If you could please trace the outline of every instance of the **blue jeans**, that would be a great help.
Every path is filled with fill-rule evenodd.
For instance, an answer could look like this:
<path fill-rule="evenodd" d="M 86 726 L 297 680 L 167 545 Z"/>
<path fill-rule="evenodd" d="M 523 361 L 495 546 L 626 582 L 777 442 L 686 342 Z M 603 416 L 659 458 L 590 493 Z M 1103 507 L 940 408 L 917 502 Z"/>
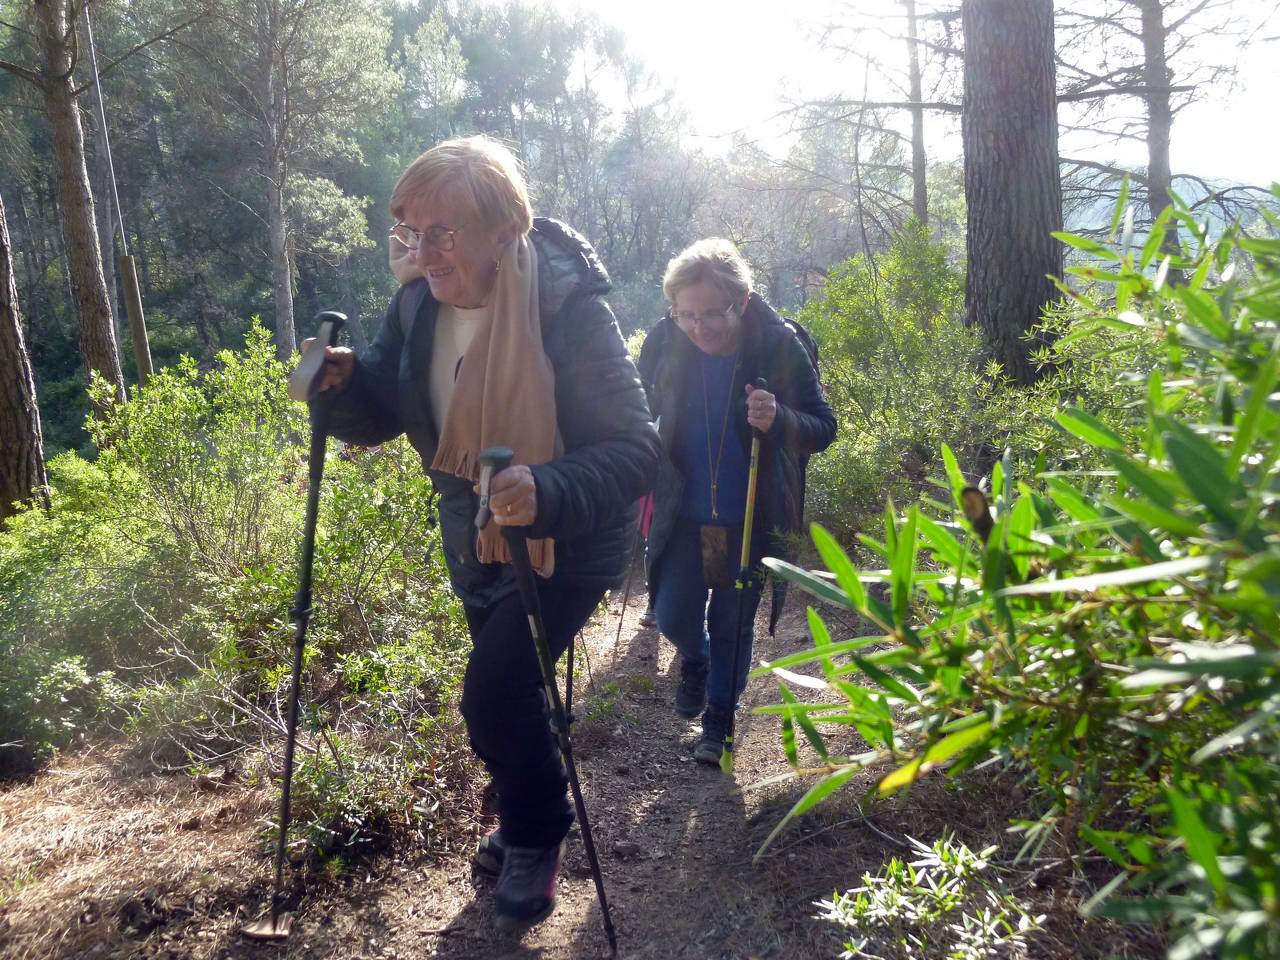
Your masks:
<path fill-rule="evenodd" d="M 654 607 L 660 630 L 675 646 L 685 661 L 692 664 L 708 664 L 708 704 L 723 709 L 734 707 L 745 686 L 751 660 L 755 614 L 761 598 L 762 578 L 756 570 L 743 594 L 744 603 L 739 675 L 731 694 L 730 681 L 734 656 L 734 629 L 736 624 L 739 592 L 734 586 L 710 590 L 710 603 L 702 569 L 701 541 L 698 524 L 681 519 L 677 521 L 658 563 L 656 574 Z M 740 528 L 729 530 L 730 562 L 736 566 L 740 541 Z"/>

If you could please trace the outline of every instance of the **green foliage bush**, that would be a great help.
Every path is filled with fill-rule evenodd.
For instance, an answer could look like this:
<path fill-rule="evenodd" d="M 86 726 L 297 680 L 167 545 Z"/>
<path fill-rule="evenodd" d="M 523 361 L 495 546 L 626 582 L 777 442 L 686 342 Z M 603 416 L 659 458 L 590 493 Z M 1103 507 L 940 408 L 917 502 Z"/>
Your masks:
<path fill-rule="evenodd" d="M 860 573 L 831 535 L 815 526 L 814 540 L 835 581 L 777 563 L 776 568 L 820 598 L 874 623 L 875 636 L 834 638 L 816 612 L 809 613 L 814 646 L 757 671 L 780 670 L 784 744 L 793 765 L 821 777 L 790 814 L 801 813 L 869 765 L 889 764 L 877 787 L 882 794 L 906 788 L 935 768 L 954 773 L 992 762 L 1019 770 L 1036 788 L 1036 807 L 1013 825 L 1025 837 L 1021 854 L 1063 856 L 1096 891 L 1084 911 L 1171 928 L 1173 959 L 1280 957 L 1280 519 L 1275 508 L 1280 441 L 1280 240 L 1229 233 L 1215 242 L 1184 208 L 1165 213 L 1142 247 L 1063 238 L 1102 262 L 1079 269 L 1109 294 L 1107 302 L 1076 291 L 1074 324 L 1063 329 L 1072 351 L 1092 343 L 1102 370 L 1128 365 L 1104 408 L 1084 409 L 1063 392 L 1053 422 L 1063 442 L 1062 468 L 1025 470 L 1035 460 L 1010 454 L 995 465 L 982 493 L 972 487 L 945 446 L 944 503 L 922 500 L 900 516 L 888 509 L 881 539 L 860 538 L 887 569 Z M 800 703 L 789 667 L 818 664 L 827 702 Z M 865 753 L 841 756 L 828 723 L 856 729 L 866 741 Z M 1191 250 L 1161 259 L 1166 230 L 1175 221 Z M 1116 867 L 1109 883 L 1083 870 L 1084 854 L 1106 857 Z M 809 742 L 818 762 L 801 766 L 797 731 Z M 888 584 L 887 602 L 866 588 L 867 582 Z"/>
<path fill-rule="evenodd" d="M 27 767 L 106 719 L 128 732 L 140 753 L 164 768 L 253 763 L 258 750 L 277 746 L 294 631 L 287 614 L 294 601 L 307 482 L 305 408 L 286 399 L 286 368 L 276 360 L 268 332 L 255 324 L 243 352 L 223 352 L 209 371 L 187 360 L 159 372 L 131 398 L 88 426 L 100 454 L 92 462 L 69 452 L 51 461 L 52 508 L 21 513 L 0 536 L 0 742 L 13 744 L 6 755 L 10 768 Z M 446 576 L 434 522 L 433 494 L 412 448 L 399 441 L 373 450 L 330 447 L 321 502 L 306 677 L 308 720 L 299 770 L 301 808 L 312 820 L 313 835 L 348 836 L 375 822 L 428 824 L 427 811 L 447 789 L 460 790 L 466 744 L 449 708 L 461 675 L 465 630 Z"/>
<path fill-rule="evenodd" d="M 1049 374 L 1033 389 L 1017 389 L 987 358 L 980 334 L 964 325 L 963 275 L 951 262 L 947 246 L 934 242 L 919 223 L 911 220 L 897 234 L 887 254 L 849 260 L 828 279 L 821 297 L 807 303 L 798 315 L 821 345 L 822 381 L 842 428 L 834 445 L 811 463 L 811 514 L 846 540 L 876 519 L 887 497 L 905 503 L 918 497 L 943 442 L 950 446 L 963 466 L 981 475 L 1008 445 L 1013 444 L 1015 462 L 1030 468 L 1086 469 L 1095 465 L 1090 455 L 1071 448 L 1051 425 L 1053 412 L 1065 396 L 1088 408 L 1117 407 L 1141 395 L 1130 386 L 1155 364 L 1152 348 L 1103 327 L 1090 342 L 1065 336 L 1077 316 L 1075 310 L 1053 309 L 1045 321 L 1059 340 L 1053 352 L 1040 357 Z"/>
<path fill-rule="evenodd" d="M 927 229 L 911 220 L 897 235 L 887 254 L 850 259 L 827 279 L 822 296 L 805 304 L 796 315 L 820 344 L 823 384 L 842 429 L 835 445 L 812 462 L 813 511 L 827 522 L 855 529 L 861 519 L 879 512 L 887 489 L 908 490 L 913 478 L 920 479 L 941 438 L 956 438 L 956 425 L 972 430 L 973 437 L 985 436 L 987 387 L 982 379 L 980 339 L 963 326 L 963 276 L 949 261 L 944 247 L 931 242 Z"/>

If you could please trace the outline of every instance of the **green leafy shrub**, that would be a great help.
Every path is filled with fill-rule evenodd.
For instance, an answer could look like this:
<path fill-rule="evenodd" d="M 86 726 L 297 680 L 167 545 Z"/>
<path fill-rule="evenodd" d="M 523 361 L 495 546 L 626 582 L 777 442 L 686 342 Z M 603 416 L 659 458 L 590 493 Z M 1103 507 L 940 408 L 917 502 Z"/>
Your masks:
<path fill-rule="evenodd" d="M 1088 270 L 1111 289 L 1109 305 L 1076 292 L 1075 348 L 1104 333 L 1101 350 L 1113 352 L 1117 337 L 1134 369 L 1102 415 L 1063 402 L 1053 421 L 1076 459 L 1019 481 L 1013 454 L 996 464 L 983 492 L 973 488 L 946 447 L 945 503 L 927 501 L 885 514 L 882 539 L 860 538 L 887 569 L 860 573 L 832 536 L 815 526 L 814 539 L 832 580 L 772 561 L 774 568 L 820 598 L 874 623 L 875 635 L 840 640 L 810 611 L 813 646 L 756 672 L 779 672 L 784 745 L 795 768 L 821 778 L 788 815 L 801 813 L 869 765 L 888 765 L 877 786 L 882 794 L 902 790 L 937 768 L 954 774 L 991 761 L 1022 771 L 1037 788 L 1036 806 L 1013 826 L 1024 835 L 1023 855 L 1049 850 L 1074 866 L 1085 883 L 1084 853 L 1104 856 L 1117 870 L 1083 908 L 1119 919 L 1171 925 L 1174 957 L 1260 958 L 1280 955 L 1280 548 L 1280 519 L 1275 508 L 1280 442 L 1280 240 L 1229 233 L 1215 242 L 1185 209 L 1165 213 L 1141 249 L 1065 238 L 1106 262 Z M 834 701 L 803 703 L 791 690 L 799 664 L 817 664 L 823 675 L 798 682 L 825 688 Z M 1192 250 L 1160 260 L 1166 227 L 1175 218 Z M 857 729 L 867 750 L 845 756 L 826 723 Z M 802 731 L 818 760 L 801 764 L 796 733 Z M 888 600 L 867 589 L 868 581 L 887 583 Z M 1186 283 L 1169 284 L 1170 270 L 1179 270 Z M 1139 402 L 1124 400 L 1140 384 Z"/>
<path fill-rule="evenodd" d="M 831 273 L 820 297 L 805 304 L 796 315 L 820 344 L 823 385 L 842 429 L 834 446 L 813 461 L 811 488 L 814 515 L 845 529 L 856 529 L 864 518 L 879 511 L 887 490 L 905 491 L 923 477 L 941 438 L 955 439 L 957 425 L 981 437 L 987 420 L 985 401 L 989 392 L 983 377 L 980 339 L 963 325 L 963 277 L 917 221 L 904 225 L 887 253 L 870 259 L 855 257 Z"/>
<path fill-rule="evenodd" d="M 1039 356 L 1049 374 L 1033 388 L 1016 387 L 988 360 L 979 333 L 964 325 L 963 274 L 951 264 L 946 246 L 933 242 L 918 222 L 910 221 L 901 229 L 888 252 L 871 260 L 854 257 L 828 279 L 821 297 L 806 304 L 799 315 L 821 345 L 823 385 L 842 427 L 834 445 L 811 463 L 811 514 L 846 540 L 875 521 L 887 497 L 905 503 L 919 496 L 944 442 L 955 451 L 958 461 L 979 476 L 1012 443 L 1014 463 L 1029 469 L 1091 469 L 1101 465 L 1089 452 L 1072 449 L 1052 423 L 1053 413 L 1065 398 L 1090 409 L 1115 408 L 1139 398 L 1146 373 L 1156 362 L 1152 344 L 1123 336 L 1124 321 L 1092 322 L 1098 311 L 1087 301 L 1053 308 L 1044 321 L 1055 347 Z M 1092 284 L 1101 275 L 1094 268 L 1073 269 Z M 1092 337 L 1083 340 L 1075 334 L 1088 321 Z"/>
<path fill-rule="evenodd" d="M 88 427 L 101 452 L 93 462 L 67 453 L 51 462 L 52 508 L 21 513 L 0 536 L 0 662 L 8 680 L 0 690 L 0 742 L 12 744 L 10 761 L 28 766 L 106 720 L 123 727 L 139 755 L 171 770 L 226 764 L 251 767 L 278 746 L 294 633 L 288 614 L 295 601 L 298 556 L 307 485 L 305 408 L 286 399 L 286 368 L 276 360 L 268 332 L 255 325 L 242 352 L 224 352 L 207 372 L 183 359 Z M 415 451 L 402 441 L 371 450 L 330 446 L 321 500 L 305 680 L 308 711 L 299 764 L 301 806 L 315 837 L 357 834 L 378 824 L 433 829 L 441 797 L 465 785 L 465 740 L 451 707 L 462 670 L 466 635 L 459 606 L 449 588 L 434 521 L 434 497 Z"/>

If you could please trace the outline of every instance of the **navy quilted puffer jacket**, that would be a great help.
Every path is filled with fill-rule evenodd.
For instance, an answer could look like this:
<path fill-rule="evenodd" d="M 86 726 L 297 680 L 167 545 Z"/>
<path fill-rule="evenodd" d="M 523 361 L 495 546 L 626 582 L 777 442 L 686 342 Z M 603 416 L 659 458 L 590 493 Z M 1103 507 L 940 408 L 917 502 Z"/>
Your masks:
<path fill-rule="evenodd" d="M 588 242 L 562 223 L 537 217 L 530 238 L 538 253 L 539 300 L 544 348 L 555 373 L 557 422 L 566 452 L 554 461 L 531 467 L 537 488 L 538 511 L 530 536 L 556 538 L 556 567 L 552 583 L 606 588 L 619 580 L 628 559 L 628 508 L 653 485 L 660 449 L 641 384 L 604 296 L 610 288 L 609 276 Z M 351 444 L 374 445 L 406 433 L 427 468 L 434 458 L 438 440 L 430 407 L 429 372 L 438 305 L 421 279 L 402 287 L 393 299 L 370 347 L 358 358 L 351 384 L 336 400 L 330 432 Z M 463 602 L 483 607 L 515 590 L 510 567 L 480 563 L 475 554 L 474 519 L 478 505 L 470 481 L 428 470 L 438 494 L 441 529 L 452 585 Z"/>

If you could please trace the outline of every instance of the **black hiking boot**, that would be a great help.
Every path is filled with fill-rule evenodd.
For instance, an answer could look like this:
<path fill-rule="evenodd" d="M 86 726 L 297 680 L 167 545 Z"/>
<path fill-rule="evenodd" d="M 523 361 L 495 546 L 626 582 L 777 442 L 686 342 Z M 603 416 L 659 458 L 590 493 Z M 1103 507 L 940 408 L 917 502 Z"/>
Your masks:
<path fill-rule="evenodd" d="M 473 865 L 477 872 L 489 876 L 499 876 L 506 856 L 507 847 L 502 837 L 500 828 L 497 828 L 480 839 L 472 860 Z"/>
<path fill-rule="evenodd" d="M 707 699 L 707 680 L 708 664 L 705 662 L 698 664 L 681 659 L 681 677 L 675 698 L 675 709 L 678 714 L 691 719 L 698 716 L 706 707 Z"/>
<path fill-rule="evenodd" d="M 495 924 L 499 930 L 509 933 L 521 932 L 547 918 L 555 908 L 556 882 L 564 844 L 559 843 L 549 849 L 507 846 L 500 876 L 494 891 L 495 905 Z"/>
<path fill-rule="evenodd" d="M 731 715 L 727 709 L 709 704 L 703 716 L 703 732 L 693 751 L 695 760 L 699 763 L 710 766 L 718 766 L 724 749 L 724 742 L 727 737 Z"/>

